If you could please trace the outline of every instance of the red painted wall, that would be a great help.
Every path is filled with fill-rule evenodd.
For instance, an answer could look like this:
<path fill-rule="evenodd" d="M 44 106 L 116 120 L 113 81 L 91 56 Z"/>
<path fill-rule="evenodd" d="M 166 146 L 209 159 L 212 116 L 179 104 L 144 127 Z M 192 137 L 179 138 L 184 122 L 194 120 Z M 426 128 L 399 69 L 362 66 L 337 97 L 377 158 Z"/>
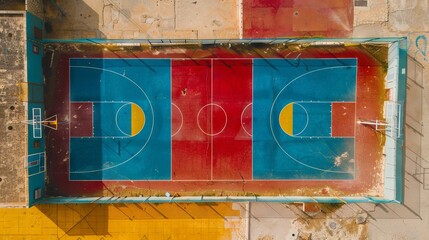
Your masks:
<path fill-rule="evenodd" d="M 346 37 L 350 35 L 353 27 L 353 0 L 243 0 L 243 38 L 262 38 L 285 37 L 308 37 L 312 36 L 321 37 Z"/>

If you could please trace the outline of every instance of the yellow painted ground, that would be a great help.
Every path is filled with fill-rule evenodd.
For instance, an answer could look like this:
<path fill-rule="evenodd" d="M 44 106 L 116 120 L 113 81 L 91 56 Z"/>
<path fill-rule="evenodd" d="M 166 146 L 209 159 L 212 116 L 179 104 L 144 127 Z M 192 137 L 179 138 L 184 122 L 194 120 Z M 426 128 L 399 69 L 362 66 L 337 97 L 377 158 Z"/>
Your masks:
<path fill-rule="evenodd" d="M 138 134 L 143 128 L 145 124 L 145 115 L 142 109 L 136 104 L 132 103 L 131 106 L 131 135 L 134 136 Z"/>
<path fill-rule="evenodd" d="M 280 113 L 279 118 L 279 122 L 280 126 L 285 133 L 292 136 L 293 134 L 293 103 L 290 103 L 284 107 L 283 108 Z"/>
<path fill-rule="evenodd" d="M 156 239 L 231 239 L 233 230 L 238 227 L 230 224 L 232 220 L 227 221 L 226 217 L 240 216 L 239 211 L 233 210 L 231 203 L 202 204 L 180 204 L 170 203 L 168 204 L 114 204 L 108 205 L 94 204 L 76 205 L 72 204 L 62 205 L 42 205 L 33 207 L 29 209 L 0 209 L 0 239 L 100 239 L 145 239 L 149 240 Z"/>

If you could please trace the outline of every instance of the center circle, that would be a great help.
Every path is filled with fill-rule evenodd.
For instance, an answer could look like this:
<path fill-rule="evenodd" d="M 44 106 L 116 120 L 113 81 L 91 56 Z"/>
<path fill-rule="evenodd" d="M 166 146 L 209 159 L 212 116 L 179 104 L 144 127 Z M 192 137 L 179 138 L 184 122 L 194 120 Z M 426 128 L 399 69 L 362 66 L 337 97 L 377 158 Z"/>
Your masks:
<path fill-rule="evenodd" d="M 225 110 L 219 105 L 214 103 L 209 103 L 211 104 L 207 104 L 200 109 L 197 115 L 197 123 L 200 130 L 205 134 L 210 136 L 214 136 L 220 134 L 225 128 L 227 124 L 227 115 Z"/>

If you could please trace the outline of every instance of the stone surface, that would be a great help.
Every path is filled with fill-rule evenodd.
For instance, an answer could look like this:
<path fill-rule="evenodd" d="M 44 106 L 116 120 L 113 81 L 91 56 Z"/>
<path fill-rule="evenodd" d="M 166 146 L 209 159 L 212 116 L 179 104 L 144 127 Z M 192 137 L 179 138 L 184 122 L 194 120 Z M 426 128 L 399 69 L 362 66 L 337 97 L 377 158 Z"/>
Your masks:
<path fill-rule="evenodd" d="M 26 1 L 24 0 L 0 0 L 0 11 L 4 10 L 7 11 L 24 11 L 26 8 Z"/>
<path fill-rule="evenodd" d="M 355 26 L 363 24 L 380 23 L 388 21 L 389 17 L 389 15 L 388 0 L 369 0 L 368 3 L 368 7 L 355 7 L 354 10 L 354 26 Z"/>
<path fill-rule="evenodd" d="M 366 16 L 372 21 L 364 21 L 365 15 L 356 11 L 359 15 L 355 15 L 355 27 L 353 37 L 373 37 L 404 36 L 408 37 L 408 52 L 409 56 L 407 74 L 408 78 L 407 89 L 407 111 L 405 133 L 406 131 L 406 157 L 405 162 L 404 201 L 403 205 L 392 204 L 385 206 L 379 206 L 368 212 L 368 233 L 367 238 L 372 239 L 423 239 L 428 235 L 429 217 L 429 186 L 422 184 L 424 178 L 428 179 L 429 170 L 424 174 L 424 168 L 429 168 L 429 153 L 427 136 L 429 136 L 429 115 L 426 109 L 429 103 L 429 81 L 427 81 L 429 65 L 427 53 L 427 40 L 429 36 L 429 15 L 428 0 L 397 0 L 393 1 L 376 0 L 367 2 L 377 2 L 379 9 L 370 5 L 370 9 L 364 11 L 372 13 Z"/>
<path fill-rule="evenodd" d="M 0 206 L 25 206 L 27 198 L 26 183 L 26 172 L 24 166 L 26 150 L 26 126 L 20 122 L 25 119 L 25 105 L 20 101 L 19 90 L 20 83 L 24 81 L 25 76 L 24 69 L 25 60 L 24 59 L 25 40 L 24 31 L 24 17 L 21 15 L 0 15 L 0 114 Z"/>
<path fill-rule="evenodd" d="M 176 1 L 175 10 L 176 8 L 176 30 L 198 30 L 198 39 L 210 39 L 217 38 L 214 34 L 215 31 L 226 31 L 224 38 L 238 38 L 238 13 L 236 0 L 213 0 L 209 1 L 199 0 L 183 0 L 181 1 Z"/>
<path fill-rule="evenodd" d="M 238 5 L 235 0 L 146 0 L 131 0 L 123 1 L 115 0 L 93 1 L 75 1 L 57 0 L 58 8 L 48 0 L 44 0 L 45 12 L 45 18 L 52 26 L 52 31 L 46 34 L 46 38 L 84 38 L 88 36 L 87 32 L 95 32 L 97 38 L 117 39 L 156 38 L 185 38 L 190 39 L 239 38 Z M 66 31 L 74 31 L 74 36 Z M 65 12 L 65 16 L 61 15 L 61 11 Z"/>
<path fill-rule="evenodd" d="M 31 13 L 40 18 L 43 18 L 44 14 L 43 13 L 43 8 L 42 1 L 44 0 L 26 0 L 26 10 Z"/>

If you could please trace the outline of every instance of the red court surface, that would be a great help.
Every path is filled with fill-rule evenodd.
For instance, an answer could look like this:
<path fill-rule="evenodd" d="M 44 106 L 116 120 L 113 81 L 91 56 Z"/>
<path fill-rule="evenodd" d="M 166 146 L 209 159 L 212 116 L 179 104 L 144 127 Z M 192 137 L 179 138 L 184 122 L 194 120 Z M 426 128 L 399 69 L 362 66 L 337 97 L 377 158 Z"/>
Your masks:
<path fill-rule="evenodd" d="M 350 137 L 354 136 L 354 132 L 355 128 L 354 124 L 353 124 L 355 120 L 355 103 L 337 103 L 332 103 L 332 136 L 346 136 Z"/>
<path fill-rule="evenodd" d="M 224 107 L 226 112 L 233 113 L 238 113 L 228 115 L 226 127 L 221 135 L 217 134 L 213 136 L 213 179 L 231 179 L 240 180 L 252 178 L 252 139 L 242 126 L 241 118 L 243 109 L 247 106 L 252 103 L 252 60 L 219 60 L 213 62 L 213 68 L 214 72 L 213 79 L 213 101 L 219 103 Z M 222 125 L 222 120 L 217 123 Z M 225 171 L 225 169 L 230 169 L 230 171 Z"/>
<path fill-rule="evenodd" d="M 322 36 L 327 37 L 344 37 L 349 36 L 353 28 L 353 1 L 347 0 L 325 0 L 321 1 L 315 0 L 243 0 L 243 38 L 262 38 L 311 36 L 318 37 Z"/>
<path fill-rule="evenodd" d="M 93 103 L 70 103 L 70 137 L 87 137 L 93 135 Z"/>
<path fill-rule="evenodd" d="M 173 116 L 182 118 L 173 122 L 172 153 L 173 171 L 173 180 L 209 180 L 226 179 L 231 180 L 250 179 L 252 175 L 251 171 L 252 161 L 252 136 L 242 128 L 242 115 L 226 113 L 239 113 L 252 102 L 252 60 L 209 59 L 207 60 L 172 60 L 172 95 L 173 111 L 182 111 Z M 198 116 L 189 118 L 183 118 L 183 116 Z"/>
<path fill-rule="evenodd" d="M 180 115 L 176 113 L 176 117 L 180 116 L 180 121 L 173 121 L 172 153 L 172 177 L 179 180 L 202 179 L 208 180 L 212 178 L 211 165 L 212 167 L 211 150 L 211 136 L 204 133 L 198 129 L 198 125 L 207 131 L 210 125 L 210 108 L 206 108 L 199 112 L 201 106 L 205 106 L 210 103 L 211 97 L 211 78 L 206 76 L 211 76 L 211 61 L 207 60 L 187 61 L 173 61 L 172 82 L 172 95 L 173 111 L 179 110 Z M 184 115 L 193 116 L 199 116 L 199 118 L 183 118 Z"/>
<path fill-rule="evenodd" d="M 47 82 L 46 110 L 48 115 L 57 114 L 60 123 L 57 131 L 47 130 L 47 155 L 48 178 L 47 193 L 51 196 L 150 196 L 163 195 L 168 191 L 173 195 L 237 196 L 250 195 L 275 196 L 282 195 L 301 196 L 374 196 L 383 194 L 383 170 L 382 151 L 383 137 L 369 128 L 352 122 L 350 116 L 356 115 L 356 119 L 381 119 L 385 97 L 384 82 L 385 73 L 383 63 L 377 59 L 387 59 L 387 46 L 379 45 L 373 48 L 363 48 L 359 46 L 312 46 L 296 50 L 298 45 L 252 45 L 243 47 L 241 44 L 224 47 L 217 45 L 200 48 L 193 46 L 177 46 L 150 48 L 139 47 L 121 48 L 76 44 L 75 47 L 85 51 L 77 51 L 66 44 L 60 44 Z M 72 104 L 69 110 L 68 79 L 63 77 L 69 74 L 69 58 L 164 58 L 171 59 L 171 121 L 172 167 L 171 180 L 156 181 L 105 181 L 69 181 L 69 133 L 73 136 L 84 136 L 90 133 L 89 124 L 80 125 L 85 131 L 73 132 L 66 123 L 70 120 L 70 128 L 79 123 L 76 119 L 85 120 L 80 115 L 91 110 L 89 105 Z M 252 59 L 273 58 L 295 59 L 299 58 L 357 58 L 356 103 L 339 103 L 332 106 L 332 113 L 336 119 L 331 133 L 336 136 L 355 136 L 355 157 L 363 161 L 356 161 L 354 179 L 348 180 L 257 180 L 252 178 L 252 113 Z M 197 116 L 192 118 L 183 116 Z"/>

